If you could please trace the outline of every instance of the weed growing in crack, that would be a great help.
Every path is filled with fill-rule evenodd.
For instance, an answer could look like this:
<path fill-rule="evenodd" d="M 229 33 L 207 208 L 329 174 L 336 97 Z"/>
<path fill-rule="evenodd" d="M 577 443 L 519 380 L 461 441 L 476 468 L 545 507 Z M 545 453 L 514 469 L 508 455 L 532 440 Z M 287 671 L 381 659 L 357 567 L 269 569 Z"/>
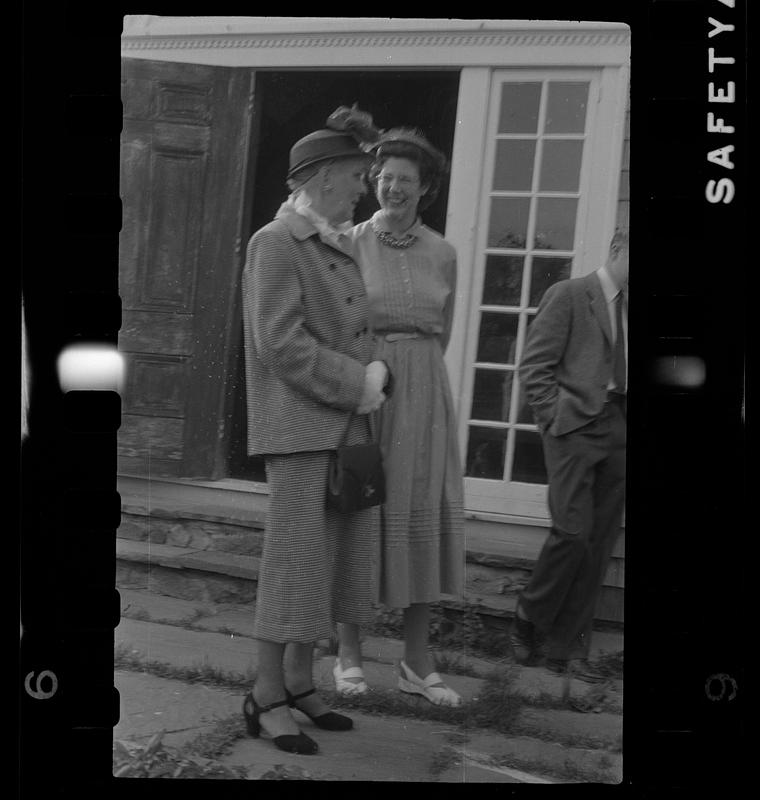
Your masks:
<path fill-rule="evenodd" d="M 464 663 L 463 656 L 458 653 L 453 653 L 449 651 L 432 652 L 435 671 L 451 675 L 475 675 L 476 673 Z"/>
<path fill-rule="evenodd" d="M 162 741 L 165 731 L 159 731 L 144 745 L 129 741 L 119 740 L 114 741 L 112 750 L 113 772 L 114 777 L 119 778 L 241 779 L 247 778 L 247 770 L 243 767 L 234 766 L 230 767 L 220 763 L 214 758 L 201 755 L 190 747 L 175 748 L 164 745 Z"/>
<path fill-rule="evenodd" d="M 515 692 L 513 688 L 515 680 L 516 669 L 512 667 L 506 669 L 494 670 L 485 677 L 479 693 L 468 705 L 467 724 L 474 727 L 489 728 L 504 733 L 511 732 L 517 725 L 520 714 L 526 702 L 523 696 Z"/>
<path fill-rule="evenodd" d="M 191 614 L 179 621 L 177 624 L 182 627 L 187 627 L 194 626 L 199 620 L 208 615 L 206 611 L 200 607 L 196 607 Z"/>
<path fill-rule="evenodd" d="M 244 738 L 247 734 L 244 721 L 240 715 L 236 714 L 225 719 L 219 720 L 211 731 L 201 733 L 185 745 L 186 749 L 190 752 L 209 759 L 218 759 L 224 756 L 238 740 Z"/>
<path fill-rule="evenodd" d="M 511 689 L 514 678 L 511 670 L 498 670 L 486 676 L 479 695 L 464 705 L 456 708 L 433 706 L 422 698 L 412 696 L 406 697 L 392 690 L 375 689 L 364 695 L 343 697 L 329 692 L 323 693 L 329 704 L 336 708 L 359 710 L 364 713 L 372 713 L 435 721 L 460 727 L 464 730 L 475 728 L 488 728 L 504 733 L 510 733 L 516 725 L 525 700 Z"/>
<path fill-rule="evenodd" d="M 469 743 L 470 737 L 467 733 L 457 730 L 447 732 L 444 736 L 447 743 L 451 745 L 463 745 Z"/>
<path fill-rule="evenodd" d="M 624 657 L 624 650 L 610 653 L 602 650 L 600 650 L 599 654 L 592 660 L 593 666 L 603 674 L 611 678 L 619 679 L 623 679 Z"/>
<path fill-rule="evenodd" d="M 591 750 L 607 749 L 611 753 L 616 753 L 615 746 L 603 738 L 576 732 L 568 733 L 552 730 L 548 730 L 533 724 L 525 724 L 521 719 L 510 732 L 514 735 L 521 735 L 549 743 L 578 748 L 583 748 Z"/>
<path fill-rule="evenodd" d="M 259 780 L 320 780 L 316 778 L 309 772 L 298 765 L 286 765 L 278 764 L 260 776 Z"/>
<path fill-rule="evenodd" d="M 580 767 L 567 757 L 561 765 L 549 762 L 540 758 L 524 758 L 511 754 L 495 757 L 489 761 L 492 765 L 510 768 L 533 774 L 547 777 L 565 783 L 619 783 L 618 779 L 610 772 L 598 768 Z"/>
<path fill-rule="evenodd" d="M 189 683 L 201 683 L 244 691 L 248 691 L 255 680 L 255 672 L 251 667 L 244 673 L 221 670 L 206 663 L 196 663 L 189 667 L 179 667 L 161 662 L 145 659 L 138 651 L 133 650 L 129 644 L 120 643 L 114 649 L 114 669 L 144 672 L 165 678 L 183 681 Z"/>
<path fill-rule="evenodd" d="M 429 775 L 436 779 L 448 769 L 458 764 L 460 760 L 459 754 L 452 747 L 443 747 L 432 755 L 428 768 Z"/>

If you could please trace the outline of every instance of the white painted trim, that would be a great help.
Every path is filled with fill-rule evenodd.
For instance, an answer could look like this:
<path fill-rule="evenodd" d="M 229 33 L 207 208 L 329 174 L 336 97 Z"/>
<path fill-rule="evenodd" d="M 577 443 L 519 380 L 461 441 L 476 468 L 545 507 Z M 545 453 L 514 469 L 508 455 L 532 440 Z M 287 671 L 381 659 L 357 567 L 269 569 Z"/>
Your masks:
<path fill-rule="evenodd" d="M 465 510 L 464 514 L 465 520 L 473 520 L 492 523 L 497 523 L 503 525 L 518 525 L 547 528 L 550 524 L 548 516 L 543 517 L 529 516 L 524 516 L 513 514 L 494 513 Z"/>
<path fill-rule="evenodd" d="M 599 79 L 598 96 L 594 117 L 598 117 L 589 133 L 587 145 L 593 154 L 587 192 L 588 203 L 584 211 L 585 223 L 581 234 L 582 238 L 573 267 L 573 277 L 594 272 L 606 261 L 610 242 L 615 228 L 625 132 L 625 118 L 628 88 L 628 66 L 617 68 L 604 68 Z"/>
<path fill-rule="evenodd" d="M 569 21 L 536 21 L 409 19 L 214 17 L 175 18 L 144 15 L 125 17 L 122 38 L 122 55 L 126 57 L 214 65 L 280 68 L 403 67 L 516 66 L 621 65 L 628 57 L 630 30 L 625 24 Z"/>
<path fill-rule="evenodd" d="M 482 110 L 487 109 L 491 75 L 490 68 L 463 68 L 460 77 L 456 127 L 453 147 L 446 226 L 446 237 L 457 249 L 457 294 L 450 339 L 445 358 L 456 411 L 460 419 L 465 411 L 461 408 L 462 380 L 466 373 L 465 346 L 470 310 L 478 218 L 478 203 L 483 173 L 483 160 L 486 132 L 486 115 Z M 460 434 L 460 447 L 463 442 Z"/>
<path fill-rule="evenodd" d="M 574 31 L 579 32 L 614 33 L 627 32 L 629 27 L 621 23 L 582 21 L 419 18 L 325 17 L 190 16 L 182 17 L 147 15 L 124 15 L 123 36 L 165 36 L 229 34 L 248 35 L 301 33 L 306 29 L 322 33 L 391 32 L 411 30 L 421 32 L 447 30 L 464 32 L 519 31 L 531 33 L 537 30 L 552 32 Z"/>

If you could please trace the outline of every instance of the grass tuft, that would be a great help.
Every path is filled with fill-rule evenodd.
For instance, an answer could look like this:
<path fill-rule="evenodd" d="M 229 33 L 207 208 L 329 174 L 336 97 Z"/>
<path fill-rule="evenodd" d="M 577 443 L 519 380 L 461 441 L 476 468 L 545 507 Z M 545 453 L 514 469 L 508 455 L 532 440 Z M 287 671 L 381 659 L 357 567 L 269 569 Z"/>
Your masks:
<path fill-rule="evenodd" d="M 248 691 L 255 680 L 255 670 L 250 669 L 245 673 L 221 670 L 204 662 L 194 664 L 188 667 L 179 667 L 162 662 L 146 659 L 129 645 L 124 643 L 119 643 L 114 650 L 114 668 L 131 671 L 144 672 L 169 679 L 173 679 L 191 683 L 202 683 L 237 690 Z"/>
<path fill-rule="evenodd" d="M 622 679 L 624 667 L 624 650 L 611 653 L 601 650 L 596 658 L 592 660 L 593 666 L 605 675 L 611 678 L 618 679 Z"/>
<path fill-rule="evenodd" d="M 513 670 L 498 670 L 485 677 L 480 693 L 470 702 L 458 708 L 434 706 L 423 698 L 414 695 L 404 696 L 394 690 L 376 689 L 362 695 L 343 697 L 331 692 L 324 692 L 324 696 L 333 707 L 358 710 L 364 713 L 396 716 L 441 722 L 466 729 L 471 728 L 486 728 L 505 733 L 511 732 L 516 726 L 526 700 L 511 689 L 514 678 Z"/>
<path fill-rule="evenodd" d="M 506 767 L 560 781 L 564 783 L 618 783 L 618 778 L 606 769 L 589 767 L 582 767 L 576 764 L 571 759 L 566 758 L 561 765 L 550 763 L 540 758 L 524 758 L 511 754 L 493 758 L 490 763 L 495 766 Z M 600 767 L 602 763 L 600 759 Z"/>
<path fill-rule="evenodd" d="M 203 747 L 188 745 L 181 747 L 171 747 L 164 745 L 162 740 L 166 732 L 160 730 L 145 744 L 124 740 L 114 740 L 112 751 L 113 775 L 118 778 L 243 779 L 247 778 L 247 771 L 244 767 L 223 765 L 217 760 L 218 756 L 210 757 L 202 754 Z M 233 742 L 230 731 L 219 732 L 211 750 L 215 753 L 219 753 Z"/>
<path fill-rule="evenodd" d="M 443 747 L 432 755 L 428 769 L 429 773 L 433 779 L 437 779 L 442 774 L 448 770 L 451 766 L 455 766 L 459 763 L 460 759 L 459 753 L 451 747 Z"/>

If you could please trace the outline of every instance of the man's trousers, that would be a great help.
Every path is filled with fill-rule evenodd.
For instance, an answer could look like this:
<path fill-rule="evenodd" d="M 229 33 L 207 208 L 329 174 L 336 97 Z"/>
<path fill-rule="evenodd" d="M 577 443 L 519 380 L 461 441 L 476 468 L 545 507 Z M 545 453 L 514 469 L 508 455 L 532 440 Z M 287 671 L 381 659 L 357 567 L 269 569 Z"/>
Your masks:
<path fill-rule="evenodd" d="M 595 608 L 612 551 L 621 528 L 625 497 L 625 465 L 626 441 L 625 398 L 620 397 L 607 402 L 598 418 L 583 427 L 559 437 L 544 432 L 543 443 L 549 483 L 548 500 L 552 526 L 535 566 L 529 583 L 521 595 L 520 604 L 526 616 L 546 638 L 548 657 L 554 659 L 586 658 L 589 651 Z"/>

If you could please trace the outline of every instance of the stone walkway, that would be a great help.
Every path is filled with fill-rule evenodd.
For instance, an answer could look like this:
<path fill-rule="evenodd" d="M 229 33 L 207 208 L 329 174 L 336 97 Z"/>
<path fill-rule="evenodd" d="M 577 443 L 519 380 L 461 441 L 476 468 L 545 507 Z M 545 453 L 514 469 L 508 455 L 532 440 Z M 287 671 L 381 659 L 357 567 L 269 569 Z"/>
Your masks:
<path fill-rule="evenodd" d="M 446 679 L 467 701 L 476 697 L 484 680 L 480 676 L 500 667 L 516 673 L 511 687 L 528 701 L 521 711 L 514 737 L 478 728 L 463 730 L 458 726 L 404 716 L 349 710 L 356 726 L 351 733 L 333 733 L 316 729 L 307 717 L 300 718 L 303 729 L 319 742 L 320 752 L 313 756 L 297 756 L 280 752 L 266 739 L 238 738 L 222 760 L 227 765 L 243 765 L 253 779 L 281 764 L 299 775 L 324 780 L 558 783 L 601 775 L 607 783 L 621 779 L 622 682 L 611 682 L 604 696 L 604 709 L 597 714 L 546 708 L 534 700 L 561 696 L 564 690 L 581 702 L 588 697 L 589 686 L 579 681 L 565 682 L 540 668 L 518 668 L 510 663 L 481 660 L 462 654 L 460 664 L 479 677 L 447 674 Z M 244 683 L 251 680 L 256 667 L 256 642 L 251 636 L 251 611 L 232 607 L 221 610 L 142 591 L 121 590 L 123 619 L 116 630 L 117 651 L 131 661 L 130 670 L 117 669 L 114 681 L 121 697 L 121 718 L 114 730 L 114 739 L 145 741 L 156 732 L 165 731 L 163 743 L 178 748 L 226 720 L 240 720 L 243 691 L 175 679 L 172 671 L 204 668 Z M 378 696 L 402 697 L 395 690 L 400 641 L 373 636 L 364 642 L 365 675 Z M 332 656 L 315 659 L 315 685 L 327 692 L 332 691 Z M 164 665 L 167 678 L 155 675 L 155 665 Z M 611 639 L 606 641 L 608 653 L 621 648 Z M 135 665 L 151 663 L 154 669 L 138 672 Z"/>

